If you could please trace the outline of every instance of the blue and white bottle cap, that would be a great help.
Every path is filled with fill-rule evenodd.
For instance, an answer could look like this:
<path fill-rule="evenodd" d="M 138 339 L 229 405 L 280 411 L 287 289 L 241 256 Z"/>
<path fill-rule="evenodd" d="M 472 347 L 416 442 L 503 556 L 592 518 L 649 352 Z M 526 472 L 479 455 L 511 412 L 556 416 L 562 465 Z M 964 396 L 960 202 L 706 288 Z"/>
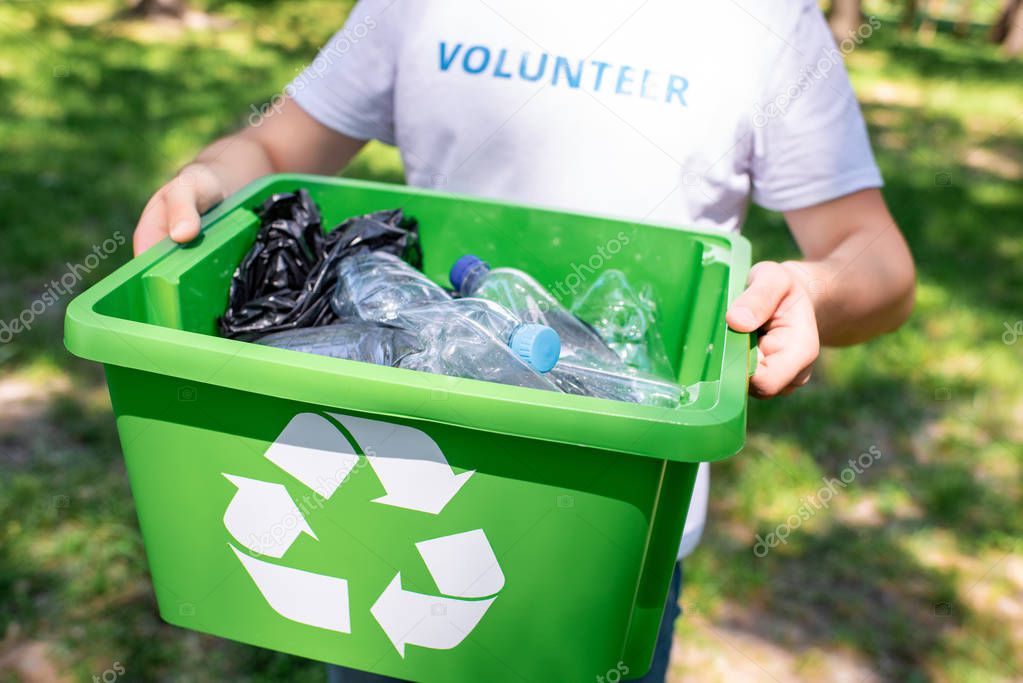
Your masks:
<path fill-rule="evenodd" d="M 477 256 L 470 254 L 466 254 L 459 258 L 450 269 L 449 278 L 452 285 L 456 291 L 460 291 L 466 275 L 477 265 L 485 262 Z"/>
<path fill-rule="evenodd" d="M 523 324 L 513 332 L 509 345 L 515 354 L 536 371 L 543 373 L 550 371 L 555 365 L 559 359 L 561 347 L 560 337 L 556 331 L 546 325 L 532 324 Z"/>

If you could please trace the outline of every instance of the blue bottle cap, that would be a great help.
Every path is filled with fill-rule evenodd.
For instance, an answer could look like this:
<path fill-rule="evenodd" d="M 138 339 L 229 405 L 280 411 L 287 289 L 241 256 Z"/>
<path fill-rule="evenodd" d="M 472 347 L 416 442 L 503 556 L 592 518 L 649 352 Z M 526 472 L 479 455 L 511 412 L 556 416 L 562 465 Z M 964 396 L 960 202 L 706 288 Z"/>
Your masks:
<path fill-rule="evenodd" d="M 560 337 L 557 332 L 548 326 L 536 324 L 523 324 L 513 332 L 509 345 L 515 354 L 536 371 L 543 373 L 550 371 L 555 365 L 559 359 L 561 347 Z"/>
<path fill-rule="evenodd" d="M 477 265 L 484 262 L 478 256 L 467 254 L 459 258 L 453 265 L 450 270 L 449 277 L 451 283 L 455 290 L 460 292 L 466 275 Z"/>

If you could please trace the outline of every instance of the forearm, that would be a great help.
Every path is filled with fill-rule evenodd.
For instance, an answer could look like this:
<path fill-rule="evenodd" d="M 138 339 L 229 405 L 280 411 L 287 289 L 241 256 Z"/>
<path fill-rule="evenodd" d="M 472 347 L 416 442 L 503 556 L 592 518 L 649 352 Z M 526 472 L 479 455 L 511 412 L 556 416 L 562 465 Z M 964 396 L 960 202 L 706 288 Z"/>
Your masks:
<path fill-rule="evenodd" d="M 286 172 L 320 174 L 334 174 L 363 147 L 364 141 L 351 138 L 327 128 L 312 118 L 290 99 L 274 115 L 233 135 L 220 139 L 207 147 L 173 179 L 156 192 L 142 212 L 133 237 L 135 253 L 140 253 L 169 235 L 174 241 L 187 242 L 199 234 L 201 223 L 200 214 L 254 180 L 269 174 Z"/>
<path fill-rule="evenodd" d="M 897 328 L 909 315 L 914 301 L 915 273 L 912 256 L 878 189 L 870 188 L 812 206 L 785 212 L 786 220 L 805 257 L 802 261 L 773 262 L 763 260 L 751 269 L 746 289 L 732 302 L 725 316 L 729 327 L 743 333 L 758 333 L 758 363 L 750 382 L 750 395 L 762 398 L 784 395 L 808 383 L 822 344 L 839 346 L 858 343 Z"/>
<path fill-rule="evenodd" d="M 879 190 L 868 188 L 825 203 L 785 213 L 787 222 L 804 256 L 804 260 L 787 262 L 783 265 L 793 276 L 813 305 L 820 342 L 825 345 L 840 346 L 859 343 L 895 329 L 905 321 L 913 306 L 915 287 L 915 269 L 909 249 Z"/>
<path fill-rule="evenodd" d="M 191 164 L 182 171 L 187 172 L 189 167 L 200 165 L 213 172 L 217 177 L 221 191 L 224 197 L 232 194 L 257 178 L 284 170 L 276 166 L 269 151 L 259 140 L 243 131 L 216 141 L 202 150 Z"/>
<path fill-rule="evenodd" d="M 873 234 L 856 234 L 843 241 L 825 258 L 818 260 L 789 261 L 783 264 L 802 285 L 814 305 L 821 344 L 833 346 L 857 344 L 898 328 L 908 317 L 914 302 L 915 276 L 909 252 L 897 230 L 892 226 L 887 235 L 880 231 Z"/>
<path fill-rule="evenodd" d="M 326 128 L 311 117 L 289 98 L 278 112 L 254 126 L 249 126 L 206 147 L 193 162 L 211 170 L 216 176 L 225 195 L 233 193 L 259 177 L 273 173 L 304 173 L 328 175 L 336 173 L 353 158 L 364 145 L 364 141 L 353 139 Z"/>

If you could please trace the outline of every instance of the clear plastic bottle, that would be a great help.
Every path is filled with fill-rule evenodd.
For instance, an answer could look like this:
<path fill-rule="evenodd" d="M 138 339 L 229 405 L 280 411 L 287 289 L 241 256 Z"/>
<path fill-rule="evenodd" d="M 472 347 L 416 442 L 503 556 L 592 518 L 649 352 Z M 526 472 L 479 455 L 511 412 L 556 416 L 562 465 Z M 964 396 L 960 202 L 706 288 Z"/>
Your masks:
<path fill-rule="evenodd" d="M 452 284 L 461 296 L 482 298 L 498 303 L 523 320 L 547 324 L 560 334 L 562 349 L 561 358 L 549 375 L 563 392 L 662 407 L 679 406 L 683 391 L 679 385 L 657 376 L 631 368 L 607 345 L 598 332 L 567 310 L 537 281 L 522 271 L 506 268 L 492 269 L 478 257 L 467 255 L 459 259 L 451 269 L 450 277 Z M 664 376 L 671 377 L 669 367 Z"/>
<path fill-rule="evenodd" d="M 492 270 L 476 257 L 460 259 L 462 274 L 453 272 L 452 281 L 463 295 L 480 295 L 455 300 L 417 270 L 393 255 L 365 250 L 350 255 L 341 262 L 332 306 L 342 319 L 388 324 L 413 334 L 419 339 L 413 352 L 391 355 L 399 367 L 447 375 L 653 405 L 677 405 L 681 388 L 629 370 L 595 332 L 562 307 L 541 285 L 524 273 L 510 269 Z M 553 325 L 558 324 L 575 343 L 569 350 Z"/>
<path fill-rule="evenodd" d="M 550 376 L 564 392 L 657 406 L 671 407 L 679 404 L 682 389 L 679 385 L 651 374 L 624 368 L 619 364 L 604 367 L 592 362 L 575 362 L 571 360 L 559 360 L 550 372 Z M 522 324 L 503 306 L 487 300 L 475 298 L 463 298 L 451 302 L 458 312 L 489 330 L 503 340 L 510 340 L 512 332 Z"/>
<path fill-rule="evenodd" d="M 445 326 L 465 328 L 461 319 L 471 313 L 470 324 L 485 323 L 481 329 L 495 336 L 537 372 L 547 372 L 556 362 L 561 349 L 558 335 L 548 327 L 536 324 L 525 324 L 498 306 L 481 306 L 470 304 L 458 304 L 441 288 L 416 269 L 390 253 L 362 250 L 346 256 L 339 264 L 338 283 L 331 303 L 335 311 L 343 320 L 360 319 L 373 322 L 394 324 L 417 333 L 431 345 L 440 338 L 450 336 L 444 330 Z"/>
<path fill-rule="evenodd" d="M 545 348 L 550 353 L 556 352 L 558 356 L 546 358 L 543 364 L 551 366 L 541 371 L 548 371 L 560 357 L 560 336 L 546 325 L 538 325 L 530 323 L 525 323 L 503 306 L 495 302 L 484 299 L 472 297 L 451 300 L 452 310 L 480 325 L 502 340 L 512 346 L 516 331 L 525 326 L 532 327 L 540 327 L 549 331 L 550 337 Z"/>
<path fill-rule="evenodd" d="M 409 330 L 416 330 L 420 338 L 427 341 L 420 352 L 407 355 L 398 364 L 404 368 L 531 388 L 559 391 L 557 386 L 545 373 L 557 362 L 560 346 L 557 335 L 550 327 L 516 322 L 513 327 L 490 326 L 499 317 L 493 310 L 484 315 L 480 308 L 468 312 L 468 307 L 451 302 L 436 302 L 402 310 L 395 316 L 394 323 Z M 494 330 L 500 330 L 500 337 Z"/>
<path fill-rule="evenodd" d="M 683 390 L 679 385 L 644 373 L 616 371 L 598 367 L 574 364 L 570 362 L 560 362 L 548 375 L 561 390 L 567 393 L 668 408 L 679 407 L 682 398 Z"/>
<path fill-rule="evenodd" d="M 457 260 L 450 272 L 451 283 L 460 296 L 486 299 L 502 305 L 524 322 L 547 325 L 557 332 L 561 340 L 562 362 L 574 362 L 596 366 L 621 364 L 617 354 L 607 346 L 597 333 L 567 310 L 536 280 L 520 270 L 508 268 L 491 269 L 487 263 L 472 255 L 466 255 Z"/>
<path fill-rule="evenodd" d="M 533 364 L 549 369 L 557 357 L 557 336 L 551 329 L 542 326 L 518 324 L 508 332 L 508 340 L 500 339 L 487 329 L 469 318 L 451 311 L 452 301 L 410 308 L 398 314 L 393 325 L 357 320 L 322 327 L 304 328 L 273 333 L 258 340 L 258 344 L 332 357 L 532 388 L 560 391 L 555 383 L 536 369 Z"/>
<path fill-rule="evenodd" d="M 397 366 L 404 357 L 422 350 L 421 340 L 415 333 L 393 326 L 359 320 L 354 320 L 326 326 L 294 329 L 273 333 L 258 339 L 256 343 L 273 347 L 387 366 Z"/>
<path fill-rule="evenodd" d="M 622 271 L 613 269 L 602 272 L 591 286 L 574 304 L 571 309 L 574 314 L 593 327 L 626 365 L 639 371 L 666 378 L 673 377 L 673 371 L 667 355 L 665 344 L 656 326 L 656 308 L 649 294 L 632 286 Z"/>
<path fill-rule="evenodd" d="M 396 256 L 385 252 L 365 249 L 348 254 L 338 265 L 338 281 L 331 300 L 332 308 L 342 320 L 359 319 L 378 322 L 387 322 L 394 319 L 398 312 L 409 307 L 431 302 L 451 301 L 451 297 L 440 287 L 419 271 Z"/>

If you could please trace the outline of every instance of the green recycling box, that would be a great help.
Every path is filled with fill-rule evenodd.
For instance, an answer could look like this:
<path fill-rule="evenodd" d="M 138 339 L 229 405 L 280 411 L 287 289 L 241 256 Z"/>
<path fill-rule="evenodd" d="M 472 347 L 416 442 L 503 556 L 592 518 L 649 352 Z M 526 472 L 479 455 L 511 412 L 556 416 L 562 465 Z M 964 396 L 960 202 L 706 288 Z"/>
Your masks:
<path fill-rule="evenodd" d="M 182 247 L 165 240 L 74 299 L 67 312 L 65 342 L 72 353 L 104 364 L 161 616 L 171 624 L 309 658 L 418 682 L 578 682 L 639 676 L 648 669 L 698 464 L 736 454 L 744 442 L 750 341 L 725 327 L 724 310 L 745 284 L 750 248 L 742 237 L 557 212 L 406 187 L 300 175 L 280 175 L 260 179 L 206 215 L 200 240 Z M 351 215 L 400 206 L 419 220 L 426 274 L 440 283 L 457 257 L 472 252 L 496 265 L 525 268 L 569 304 L 602 269 L 619 268 L 637 286 L 649 286 L 659 307 L 661 331 L 687 396 L 682 406 L 664 409 L 428 374 L 265 347 L 215 336 L 216 319 L 225 307 L 230 277 L 259 229 L 253 208 L 274 192 L 291 191 L 307 187 L 330 227 Z"/>

